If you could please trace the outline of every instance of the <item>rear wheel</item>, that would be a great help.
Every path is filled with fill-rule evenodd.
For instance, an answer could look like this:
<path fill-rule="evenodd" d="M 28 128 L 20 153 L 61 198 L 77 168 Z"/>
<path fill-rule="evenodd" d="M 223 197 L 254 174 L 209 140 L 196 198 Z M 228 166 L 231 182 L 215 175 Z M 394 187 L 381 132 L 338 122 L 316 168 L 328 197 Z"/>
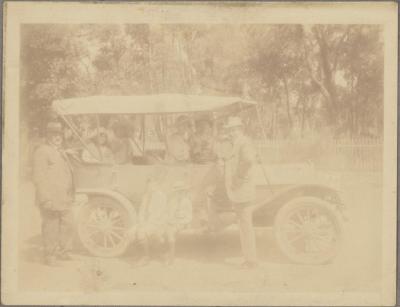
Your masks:
<path fill-rule="evenodd" d="M 90 198 L 87 204 L 82 209 L 79 215 L 78 222 L 78 234 L 81 242 L 86 249 L 93 255 L 103 257 L 114 257 L 123 254 L 126 250 L 129 244 L 129 231 L 134 221 L 130 213 L 122 204 L 111 198 L 103 196 L 96 196 Z"/>
<path fill-rule="evenodd" d="M 300 197 L 290 201 L 281 208 L 276 215 L 274 229 L 277 242 L 282 252 L 291 260 L 298 263 L 309 264 L 320 264 L 330 262 L 336 255 L 341 245 L 342 239 L 342 227 L 340 219 L 330 204 L 320 199 L 313 197 Z"/>

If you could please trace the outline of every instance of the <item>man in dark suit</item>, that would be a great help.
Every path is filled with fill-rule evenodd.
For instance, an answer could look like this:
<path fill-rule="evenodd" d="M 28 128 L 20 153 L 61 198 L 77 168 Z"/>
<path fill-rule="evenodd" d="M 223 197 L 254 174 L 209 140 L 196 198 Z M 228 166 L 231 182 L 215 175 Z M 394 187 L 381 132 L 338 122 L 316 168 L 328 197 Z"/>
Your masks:
<path fill-rule="evenodd" d="M 34 155 L 33 168 L 33 178 L 36 190 L 36 202 L 40 210 L 42 221 L 42 233 L 44 252 L 44 262 L 49 265 L 54 265 L 57 258 L 63 260 L 68 260 L 70 257 L 69 253 L 71 241 L 72 212 L 71 211 L 74 195 L 74 189 L 72 171 L 67 157 L 65 153 L 62 149 L 63 141 L 63 133 L 61 124 L 57 122 L 51 122 L 47 125 L 46 134 L 46 143 L 39 146 Z"/>

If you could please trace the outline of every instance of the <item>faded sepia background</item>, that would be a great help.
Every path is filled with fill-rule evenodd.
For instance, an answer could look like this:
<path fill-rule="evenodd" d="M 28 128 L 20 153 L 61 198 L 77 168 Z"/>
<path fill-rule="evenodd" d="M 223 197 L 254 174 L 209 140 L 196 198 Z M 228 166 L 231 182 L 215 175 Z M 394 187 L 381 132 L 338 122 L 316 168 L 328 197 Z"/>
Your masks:
<path fill-rule="evenodd" d="M 317 292 L 342 291 L 379 291 L 381 282 L 382 147 L 383 127 L 383 50 L 382 27 L 375 25 L 359 25 L 177 24 L 24 24 L 21 28 L 20 112 L 21 176 L 20 230 L 19 285 L 24 290 L 71 291 L 84 290 L 93 291 L 123 289 L 134 291 L 163 291 L 188 290 L 249 292 L 254 291 L 313 291 Z M 34 190 L 31 180 L 31 159 L 33 151 L 42 140 L 45 124 L 51 119 L 50 104 L 55 99 L 96 95 L 136 95 L 175 92 L 193 94 L 241 96 L 258 101 L 268 139 L 267 144 L 259 142 L 261 131 L 254 130 L 254 137 L 266 163 L 302 164 L 321 170 L 339 182 L 349 217 L 343 249 L 335 261 L 328 265 L 312 266 L 293 264 L 280 255 L 270 229 L 258 229 L 258 239 L 263 266 L 259 271 L 242 272 L 223 264 L 225 258 L 235 257 L 241 249 L 235 229 L 217 237 L 183 237 L 178 246 L 179 259 L 173 268 L 156 266 L 137 269 L 130 266 L 129 258 L 135 251 L 129 251 L 123 258 L 99 259 L 85 255 L 68 266 L 54 269 L 41 265 L 37 255 L 40 242 L 40 216 L 34 205 Z"/>

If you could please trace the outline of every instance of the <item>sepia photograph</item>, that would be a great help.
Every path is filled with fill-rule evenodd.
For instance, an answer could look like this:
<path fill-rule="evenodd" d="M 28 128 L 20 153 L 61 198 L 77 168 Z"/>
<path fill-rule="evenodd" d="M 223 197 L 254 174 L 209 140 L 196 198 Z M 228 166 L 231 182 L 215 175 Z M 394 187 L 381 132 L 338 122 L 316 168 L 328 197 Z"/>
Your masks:
<path fill-rule="evenodd" d="M 4 9 L 3 97 L 2 272 L 2 302 L 8 304 L 28 304 L 213 305 L 395 305 L 396 292 L 397 46 L 397 4 L 393 2 L 373 3 L 275 3 L 240 2 L 66 3 L 6 1 Z"/>

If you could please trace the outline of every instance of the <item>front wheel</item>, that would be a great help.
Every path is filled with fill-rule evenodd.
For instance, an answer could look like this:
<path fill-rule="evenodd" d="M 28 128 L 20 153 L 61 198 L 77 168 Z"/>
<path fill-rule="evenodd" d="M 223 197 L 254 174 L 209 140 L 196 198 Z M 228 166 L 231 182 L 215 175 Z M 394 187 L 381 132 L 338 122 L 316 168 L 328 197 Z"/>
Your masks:
<path fill-rule="evenodd" d="M 283 253 L 291 260 L 297 263 L 308 264 L 321 264 L 329 262 L 335 257 L 342 243 L 342 225 L 339 217 L 332 207 L 332 205 L 321 199 L 313 197 L 300 197 L 292 200 L 280 208 L 276 216 L 274 225 L 275 235 L 278 245 Z"/>
<path fill-rule="evenodd" d="M 115 257 L 124 253 L 129 245 L 129 231 L 134 221 L 129 211 L 122 205 L 114 199 L 104 196 L 94 196 L 89 198 L 88 203 L 82 208 L 78 218 L 78 232 L 79 238 L 83 246 L 93 255 L 101 257 Z"/>

